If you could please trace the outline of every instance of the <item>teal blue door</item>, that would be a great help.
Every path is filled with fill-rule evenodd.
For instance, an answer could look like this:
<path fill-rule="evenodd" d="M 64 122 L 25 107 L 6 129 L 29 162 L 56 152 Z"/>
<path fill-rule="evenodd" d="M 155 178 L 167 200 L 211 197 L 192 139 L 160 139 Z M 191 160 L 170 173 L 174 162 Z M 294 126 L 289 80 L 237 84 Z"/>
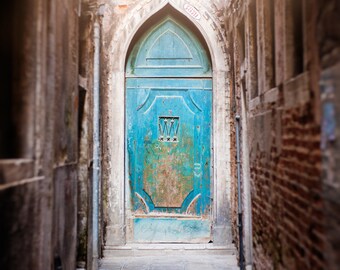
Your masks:
<path fill-rule="evenodd" d="M 210 179 L 211 161 L 211 125 L 212 93 L 211 66 L 205 51 L 195 36 L 187 29 L 176 23 L 172 18 L 168 17 L 143 36 L 133 49 L 127 63 L 126 72 L 126 134 L 127 156 L 127 183 L 130 194 L 129 209 L 131 213 L 133 242 L 209 242 L 211 234 L 211 183 Z"/>

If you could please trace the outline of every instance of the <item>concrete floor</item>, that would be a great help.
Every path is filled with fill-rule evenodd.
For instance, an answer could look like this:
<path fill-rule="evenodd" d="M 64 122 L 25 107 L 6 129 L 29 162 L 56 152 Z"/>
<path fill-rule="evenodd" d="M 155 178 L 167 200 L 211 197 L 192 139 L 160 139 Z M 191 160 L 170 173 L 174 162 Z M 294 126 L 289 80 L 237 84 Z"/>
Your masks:
<path fill-rule="evenodd" d="M 144 246 L 142 245 L 138 246 L 126 246 L 121 248 L 108 250 L 104 251 L 104 258 L 100 262 L 100 270 L 238 270 L 236 253 L 237 254 L 236 248 L 232 246 L 226 247 L 216 247 L 212 245 L 150 245 Z"/>

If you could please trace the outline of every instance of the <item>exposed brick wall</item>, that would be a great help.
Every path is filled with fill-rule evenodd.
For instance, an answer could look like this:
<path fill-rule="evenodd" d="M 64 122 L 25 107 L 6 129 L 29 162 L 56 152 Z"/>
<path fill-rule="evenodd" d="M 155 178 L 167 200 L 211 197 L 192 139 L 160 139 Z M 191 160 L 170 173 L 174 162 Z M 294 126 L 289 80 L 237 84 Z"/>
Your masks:
<path fill-rule="evenodd" d="M 339 133 L 336 123 L 338 106 L 339 69 L 336 65 L 339 61 L 339 34 L 340 20 L 335 18 L 339 7 L 338 1 L 329 0 L 322 3 L 315 1 L 302 1 L 302 25 L 293 25 L 289 19 L 291 7 L 286 0 L 279 0 L 274 8 L 275 34 L 269 33 L 262 23 L 263 17 L 261 12 L 268 9 L 266 1 L 249 0 L 242 3 L 238 1 L 230 1 L 230 5 L 224 13 L 227 33 L 232 63 L 232 69 L 237 107 L 236 112 L 240 114 L 245 107 L 247 111 L 247 121 L 243 123 L 242 130 L 248 134 L 248 144 L 243 149 L 242 158 L 250 156 L 253 245 L 253 264 L 255 269 L 338 269 L 339 231 L 340 227 L 339 214 L 339 188 L 336 165 L 338 160 L 336 139 Z M 247 29 L 249 22 L 247 18 L 249 3 L 257 5 L 257 49 L 258 65 L 254 67 L 254 49 L 249 47 L 252 43 L 246 40 L 251 38 Z M 239 28 L 243 20 L 245 24 L 246 58 L 244 64 L 239 58 L 241 47 L 238 40 Z M 294 46 L 303 52 L 303 64 L 297 73 L 292 64 L 295 60 L 290 53 Z M 276 70 L 276 83 L 272 85 L 267 83 L 271 78 L 272 70 L 268 73 L 264 63 L 274 63 L 271 57 L 275 57 L 275 66 L 267 66 Z M 303 31 L 303 48 L 296 44 L 291 31 Z M 332 89 L 331 93 L 321 94 L 322 102 L 320 103 L 319 77 L 323 68 L 320 84 Z M 254 68 L 258 70 L 258 96 L 256 88 Z M 236 222 L 236 200 L 233 210 L 233 221 Z M 237 241 L 237 227 L 233 226 L 233 230 Z M 329 140 L 322 149 L 324 137 Z M 274 46 L 276 50 L 273 56 L 270 46 Z M 242 67 L 246 68 L 246 75 L 242 74 Z M 320 122 L 321 113 L 325 114 Z M 247 181 L 245 174 L 242 181 Z"/>
<path fill-rule="evenodd" d="M 323 222 L 320 174 L 321 153 L 319 149 L 320 137 L 320 127 L 314 124 L 308 105 L 300 108 L 283 111 L 282 116 L 282 134 L 281 149 L 275 146 L 276 134 L 271 136 L 273 141 L 268 156 L 262 151 L 256 151 L 256 156 L 251 165 L 251 175 L 253 187 L 252 198 L 252 204 L 254 243 L 254 269 L 323 269 L 324 264 L 323 251 Z M 271 127 L 280 116 L 273 111 L 270 116 L 271 120 Z M 274 132 L 272 128 L 261 132 Z"/>

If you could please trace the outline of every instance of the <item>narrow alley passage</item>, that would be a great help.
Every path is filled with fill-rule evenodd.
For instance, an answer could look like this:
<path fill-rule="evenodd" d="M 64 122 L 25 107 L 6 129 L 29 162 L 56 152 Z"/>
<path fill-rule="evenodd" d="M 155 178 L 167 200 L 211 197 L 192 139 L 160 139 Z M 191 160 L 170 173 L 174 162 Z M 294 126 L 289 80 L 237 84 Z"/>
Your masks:
<path fill-rule="evenodd" d="M 3 2 L 0 15 L 0 270 L 282 270 L 339 270 L 340 258 L 340 0 L 11 0 Z"/>

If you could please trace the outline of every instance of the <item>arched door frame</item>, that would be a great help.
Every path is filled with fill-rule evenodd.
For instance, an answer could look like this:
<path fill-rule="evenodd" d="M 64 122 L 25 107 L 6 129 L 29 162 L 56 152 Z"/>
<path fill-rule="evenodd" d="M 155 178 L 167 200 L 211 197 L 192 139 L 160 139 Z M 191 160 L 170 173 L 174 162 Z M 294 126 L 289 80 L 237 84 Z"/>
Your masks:
<path fill-rule="evenodd" d="M 103 216 L 105 227 L 105 243 L 106 247 L 126 244 L 126 230 L 125 221 L 126 201 L 128 197 L 125 193 L 125 133 L 125 63 L 129 46 L 138 29 L 153 15 L 162 9 L 168 4 L 187 17 L 198 29 L 205 39 L 211 56 L 213 73 L 213 115 L 212 154 L 212 174 L 214 203 L 213 204 L 213 238 L 215 244 L 226 244 L 231 243 L 230 206 L 231 201 L 230 190 L 231 177 L 230 132 L 230 93 L 229 58 L 226 51 L 226 42 L 223 31 L 220 27 L 217 19 L 202 5 L 194 4 L 200 16 L 193 17 L 187 10 L 187 1 L 181 0 L 160 0 L 156 1 L 144 0 L 139 3 L 128 11 L 123 19 L 124 23 L 120 23 L 115 27 L 111 7 L 106 8 L 104 13 L 102 30 L 103 42 L 102 46 L 107 54 L 102 54 L 102 111 L 103 133 Z"/>

